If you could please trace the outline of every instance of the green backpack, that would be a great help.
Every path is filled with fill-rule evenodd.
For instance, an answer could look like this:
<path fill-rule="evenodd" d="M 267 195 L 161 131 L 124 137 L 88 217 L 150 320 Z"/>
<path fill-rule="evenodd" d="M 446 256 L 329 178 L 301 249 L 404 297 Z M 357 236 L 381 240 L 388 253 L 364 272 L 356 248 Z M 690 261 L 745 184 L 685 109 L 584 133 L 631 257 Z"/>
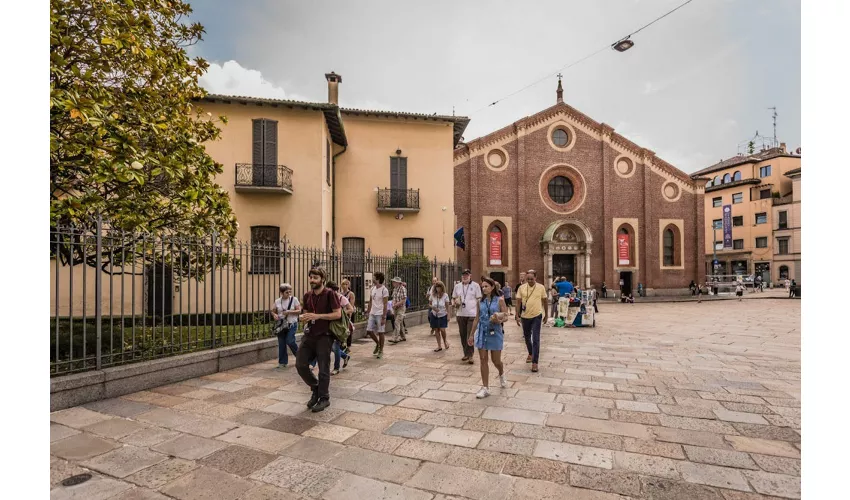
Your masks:
<path fill-rule="evenodd" d="M 331 321 L 329 327 L 330 331 L 344 347 L 348 337 L 353 330 L 353 326 L 345 311 L 341 311 L 341 316 L 339 320 Z"/>

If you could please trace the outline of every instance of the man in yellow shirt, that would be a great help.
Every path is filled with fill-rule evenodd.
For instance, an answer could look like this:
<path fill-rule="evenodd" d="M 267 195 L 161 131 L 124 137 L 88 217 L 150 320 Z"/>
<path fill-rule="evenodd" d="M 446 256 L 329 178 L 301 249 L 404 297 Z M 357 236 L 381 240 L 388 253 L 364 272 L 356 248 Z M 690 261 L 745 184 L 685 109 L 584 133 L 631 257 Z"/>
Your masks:
<path fill-rule="evenodd" d="M 520 286 L 517 296 L 517 309 L 520 313 L 516 318 L 517 325 L 522 327 L 528 353 L 526 363 L 532 363 L 532 372 L 538 372 L 538 367 L 540 344 L 540 331 L 542 323 L 548 321 L 547 300 L 547 294 L 544 286 L 536 282 L 536 273 L 533 269 L 526 272 L 526 283 Z"/>

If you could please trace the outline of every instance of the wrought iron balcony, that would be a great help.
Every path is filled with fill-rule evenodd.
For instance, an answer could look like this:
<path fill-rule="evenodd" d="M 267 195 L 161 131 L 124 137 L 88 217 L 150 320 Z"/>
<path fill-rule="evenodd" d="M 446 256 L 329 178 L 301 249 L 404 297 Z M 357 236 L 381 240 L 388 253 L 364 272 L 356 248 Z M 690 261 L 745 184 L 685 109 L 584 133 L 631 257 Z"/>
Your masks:
<path fill-rule="evenodd" d="M 292 183 L 292 170 L 283 165 L 272 165 L 245 163 L 236 163 L 236 180 L 235 187 L 237 192 L 271 192 L 292 194 L 293 190 Z"/>
<path fill-rule="evenodd" d="M 420 211 L 419 200 L 419 189 L 392 189 L 387 188 L 383 189 L 379 189 L 377 193 L 377 211 L 416 212 Z"/>

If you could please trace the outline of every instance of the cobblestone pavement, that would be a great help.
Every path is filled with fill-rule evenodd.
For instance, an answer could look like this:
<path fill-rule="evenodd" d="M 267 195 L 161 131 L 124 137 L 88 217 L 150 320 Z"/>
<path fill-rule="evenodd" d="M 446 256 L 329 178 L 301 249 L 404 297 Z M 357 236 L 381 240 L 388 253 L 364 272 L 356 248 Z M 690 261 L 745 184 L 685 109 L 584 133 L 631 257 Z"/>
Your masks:
<path fill-rule="evenodd" d="M 51 498 L 224 500 L 297 499 L 625 499 L 747 500 L 800 497 L 800 301 L 754 300 L 663 304 L 604 304 L 594 329 L 543 329 L 540 373 L 531 374 L 520 329 L 509 322 L 504 357 L 510 388 L 500 389 L 491 364 L 491 396 L 478 401 L 474 394 L 480 388 L 479 365 L 462 364 L 456 323 L 449 324 L 450 350 L 434 354 L 435 341 L 424 326 L 411 329 L 408 342 L 387 347 L 382 361 L 371 357 L 373 343 L 355 343 L 351 365 L 331 382 L 332 407 L 315 415 L 305 408 L 308 390 L 291 367 L 279 372 L 272 361 L 51 413 Z M 62 479 L 87 471 L 95 477 L 78 486 L 61 486 Z"/>

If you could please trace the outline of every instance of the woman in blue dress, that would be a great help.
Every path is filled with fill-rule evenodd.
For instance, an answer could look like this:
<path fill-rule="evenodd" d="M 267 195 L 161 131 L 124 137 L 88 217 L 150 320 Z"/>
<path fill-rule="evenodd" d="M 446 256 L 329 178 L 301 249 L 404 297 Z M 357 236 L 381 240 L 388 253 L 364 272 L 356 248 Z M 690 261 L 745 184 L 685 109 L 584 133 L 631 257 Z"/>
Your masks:
<path fill-rule="evenodd" d="M 482 381 L 482 387 L 475 396 L 480 399 L 489 396 L 489 378 L 488 351 L 494 366 L 498 369 L 500 385 L 503 389 L 507 387 L 507 381 L 504 374 L 504 368 L 501 358 L 504 337 L 503 330 L 503 324 L 508 318 L 508 309 L 501 292 L 496 286 L 494 280 L 482 276 L 481 281 L 482 298 L 479 302 L 479 313 L 473 321 L 472 330 L 475 334 L 469 337 L 468 344 L 478 349 L 480 360 L 480 366 Z"/>

